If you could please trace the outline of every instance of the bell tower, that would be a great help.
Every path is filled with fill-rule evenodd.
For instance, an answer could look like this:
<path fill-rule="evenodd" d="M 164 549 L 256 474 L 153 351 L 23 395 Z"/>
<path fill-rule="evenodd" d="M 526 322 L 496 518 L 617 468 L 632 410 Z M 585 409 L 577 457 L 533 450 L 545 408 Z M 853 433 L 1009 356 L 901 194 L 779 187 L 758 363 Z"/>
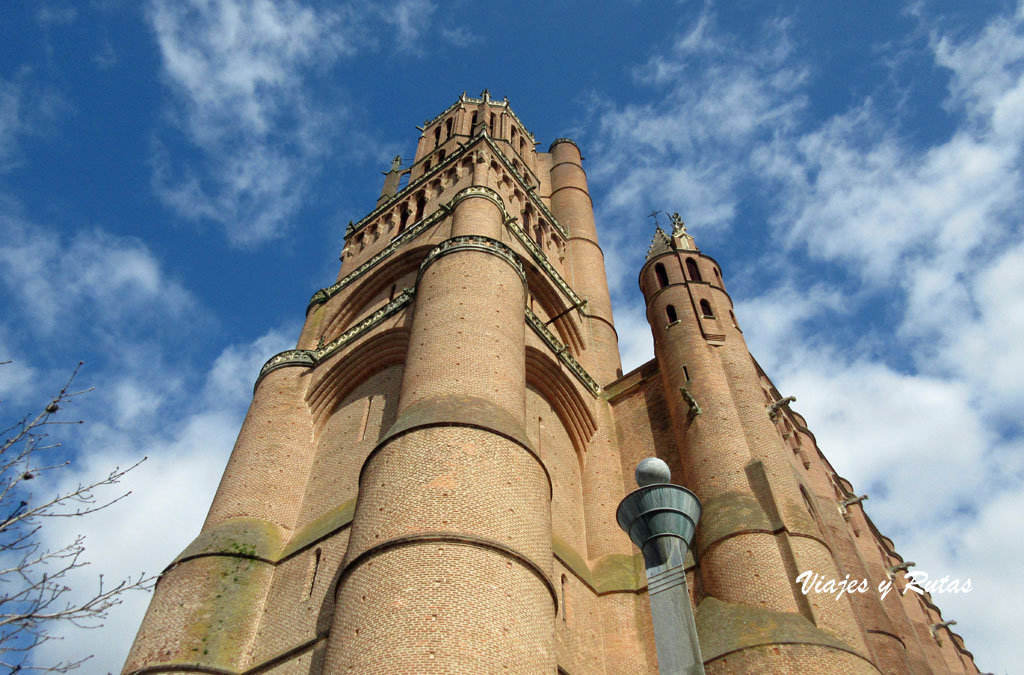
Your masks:
<path fill-rule="evenodd" d="M 126 675 L 190 672 L 228 674 L 540 673 L 591 674 L 658 673 L 658 661 L 643 557 L 616 523 L 616 507 L 635 487 L 632 474 L 643 457 L 656 456 L 670 465 L 674 479 L 699 496 L 705 510 L 685 564 L 701 654 L 708 673 L 755 672 L 975 672 L 970 656 L 934 607 L 893 595 L 887 601 L 805 596 L 794 579 L 808 568 L 826 576 L 906 572 L 889 541 L 876 535 L 851 489 L 821 456 L 802 418 L 792 411 L 748 353 L 717 263 L 701 252 L 677 215 L 669 233 L 659 227 L 640 275 L 656 358 L 624 375 L 582 153 L 573 139 L 557 138 L 544 152 L 508 102 L 484 91 L 476 98 L 464 94 L 421 127 L 412 160 L 392 159 L 373 209 L 346 230 L 337 279 L 311 296 L 296 347 L 271 357 L 256 376 L 253 398 L 202 531 L 164 571 L 123 670 Z M 950 637 L 941 649 L 928 641 L 929 632 Z"/>

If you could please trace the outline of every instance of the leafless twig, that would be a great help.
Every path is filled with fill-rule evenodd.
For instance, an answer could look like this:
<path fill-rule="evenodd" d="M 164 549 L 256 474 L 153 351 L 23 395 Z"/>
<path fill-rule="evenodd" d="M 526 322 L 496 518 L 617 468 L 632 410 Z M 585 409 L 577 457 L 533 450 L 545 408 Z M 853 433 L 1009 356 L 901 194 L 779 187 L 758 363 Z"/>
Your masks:
<path fill-rule="evenodd" d="M 31 491 L 36 479 L 69 466 L 69 461 L 47 461 L 62 444 L 48 440 L 49 426 L 84 423 L 54 418 L 74 398 L 90 392 L 94 389 L 73 390 L 72 385 L 81 367 L 80 362 L 60 391 L 36 415 L 28 414 L 0 431 L 0 436 L 6 437 L 0 445 L 0 665 L 14 672 L 66 672 L 76 669 L 90 657 L 48 665 L 36 665 L 31 658 L 32 651 L 46 642 L 57 638 L 51 630 L 64 623 L 88 629 L 100 627 L 111 609 L 121 603 L 123 594 L 129 591 L 151 588 L 155 578 L 140 574 L 110 586 L 100 574 L 97 589 L 84 600 L 77 596 L 72 601 L 69 573 L 89 564 L 83 558 L 85 539 L 80 535 L 72 542 L 56 550 L 43 549 L 41 536 L 49 519 L 85 516 L 106 508 L 128 496 L 130 491 L 111 498 L 96 496 L 99 489 L 116 484 L 146 458 L 126 468 L 116 467 L 103 478 L 39 498 Z"/>

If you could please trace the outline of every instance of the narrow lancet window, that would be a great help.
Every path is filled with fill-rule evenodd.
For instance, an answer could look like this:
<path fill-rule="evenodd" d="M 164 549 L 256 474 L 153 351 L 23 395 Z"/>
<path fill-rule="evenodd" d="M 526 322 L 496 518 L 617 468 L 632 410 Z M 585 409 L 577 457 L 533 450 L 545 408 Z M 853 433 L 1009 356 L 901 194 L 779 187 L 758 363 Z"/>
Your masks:
<path fill-rule="evenodd" d="M 676 310 L 673 305 L 668 305 L 666 308 L 666 312 L 669 323 L 675 323 L 678 319 Z"/>
<path fill-rule="evenodd" d="M 668 284 L 668 280 L 667 273 L 663 264 L 658 262 L 655 267 L 655 270 L 659 288 L 665 288 Z"/>
<path fill-rule="evenodd" d="M 701 276 L 697 265 L 695 261 L 691 258 L 687 258 L 686 263 L 687 272 L 690 280 L 695 281 L 703 281 Z"/>
<path fill-rule="evenodd" d="M 704 318 L 715 318 L 710 304 L 707 300 L 703 299 L 699 302 L 701 313 Z"/>

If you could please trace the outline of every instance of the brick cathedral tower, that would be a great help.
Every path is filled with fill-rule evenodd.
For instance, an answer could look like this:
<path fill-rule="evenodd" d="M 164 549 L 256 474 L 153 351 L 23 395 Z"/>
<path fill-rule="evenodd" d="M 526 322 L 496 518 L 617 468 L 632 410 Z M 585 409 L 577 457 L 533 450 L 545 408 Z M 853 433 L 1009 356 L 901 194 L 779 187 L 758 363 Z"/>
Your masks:
<path fill-rule="evenodd" d="M 272 357 L 258 374 L 252 403 L 200 536 L 164 571 L 123 673 L 565 673 L 574 675 L 659 672 L 642 556 L 615 523 L 616 505 L 633 488 L 632 473 L 641 458 L 658 455 L 703 503 L 704 512 L 686 568 L 706 672 L 977 673 L 971 657 L 926 595 L 901 594 L 907 565 L 866 517 L 851 485 L 836 474 L 787 398 L 782 398 L 748 352 L 717 262 L 701 253 L 677 216 L 670 233 L 658 229 L 639 277 L 655 342 L 655 359 L 622 376 L 607 283 L 580 151 L 571 139 L 557 139 L 544 153 L 505 100 L 496 102 L 485 90 L 479 99 L 463 96 L 424 127 L 410 168 L 395 159 L 375 209 L 347 230 L 339 278 L 312 296 L 297 348 Z M 795 580 L 806 569 L 827 578 L 896 579 L 894 593 L 806 594 Z"/>

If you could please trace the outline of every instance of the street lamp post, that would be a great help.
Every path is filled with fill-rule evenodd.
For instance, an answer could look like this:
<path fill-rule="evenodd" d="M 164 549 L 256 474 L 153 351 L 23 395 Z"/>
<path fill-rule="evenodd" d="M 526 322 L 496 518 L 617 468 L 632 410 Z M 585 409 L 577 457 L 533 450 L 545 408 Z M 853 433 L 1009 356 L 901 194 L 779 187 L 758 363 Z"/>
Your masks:
<path fill-rule="evenodd" d="M 685 553 L 692 543 L 701 511 L 700 502 L 692 492 L 670 482 L 671 476 L 667 463 L 650 456 L 638 464 L 635 476 L 639 488 L 625 497 L 617 509 L 618 524 L 642 552 L 644 557 L 659 666 L 661 675 L 703 675 L 704 671 L 693 613 L 691 608 L 684 567 Z"/>

